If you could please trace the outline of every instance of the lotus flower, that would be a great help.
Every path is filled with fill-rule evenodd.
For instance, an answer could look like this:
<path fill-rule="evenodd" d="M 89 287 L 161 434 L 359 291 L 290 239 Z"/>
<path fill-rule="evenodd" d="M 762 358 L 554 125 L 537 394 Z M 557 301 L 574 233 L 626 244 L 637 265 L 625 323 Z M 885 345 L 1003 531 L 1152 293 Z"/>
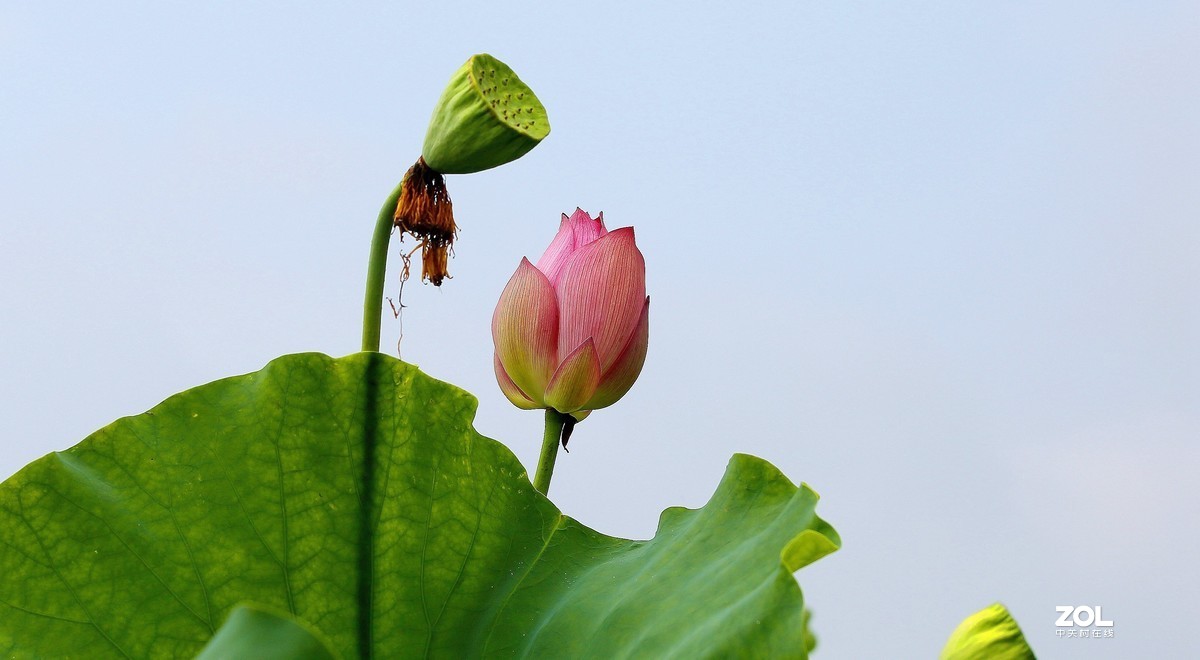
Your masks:
<path fill-rule="evenodd" d="M 495 350 L 494 365 L 500 388 L 511 402 L 522 409 L 552 408 L 581 421 L 590 411 L 612 405 L 630 389 L 642 369 L 647 350 L 649 299 L 645 292 L 645 263 L 636 245 L 632 226 L 609 232 L 604 226 L 602 213 L 595 219 L 579 208 L 570 217 L 563 215 L 558 233 L 535 266 L 524 258 L 502 293 L 491 323 Z"/>

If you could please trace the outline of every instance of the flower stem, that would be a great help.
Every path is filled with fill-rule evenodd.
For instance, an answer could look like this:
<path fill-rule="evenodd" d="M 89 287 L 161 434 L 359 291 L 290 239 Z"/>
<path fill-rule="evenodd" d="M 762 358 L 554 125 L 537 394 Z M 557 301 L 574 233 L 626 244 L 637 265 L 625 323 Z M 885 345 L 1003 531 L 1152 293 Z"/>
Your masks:
<path fill-rule="evenodd" d="M 545 412 L 545 428 L 540 456 L 533 484 L 536 489 L 544 495 L 548 495 L 548 491 L 559 447 L 560 440 L 563 427 L 569 418 L 569 415 L 562 414 L 552 408 L 547 408 Z"/>
<path fill-rule="evenodd" d="M 379 214 L 372 238 L 369 257 L 363 319 L 362 342 L 361 350 L 377 352 L 380 346 L 380 327 L 382 319 L 382 308 L 389 243 L 394 223 L 394 216 L 403 185 L 402 180 L 384 203 Z"/>

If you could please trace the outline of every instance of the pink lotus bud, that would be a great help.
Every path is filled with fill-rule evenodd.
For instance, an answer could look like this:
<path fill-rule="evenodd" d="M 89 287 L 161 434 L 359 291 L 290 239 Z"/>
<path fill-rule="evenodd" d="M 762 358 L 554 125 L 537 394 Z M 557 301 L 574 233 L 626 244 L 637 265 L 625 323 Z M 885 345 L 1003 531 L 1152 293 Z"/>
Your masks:
<path fill-rule="evenodd" d="M 572 216 L 563 215 L 559 231 L 535 266 L 524 258 L 502 293 L 492 320 L 496 374 L 501 390 L 517 406 L 524 409 L 553 408 L 581 420 L 589 411 L 613 404 L 627 392 L 637 378 L 644 363 L 648 341 L 648 297 L 645 292 L 645 263 L 635 243 L 632 226 L 609 232 L 604 228 L 602 212 L 596 220 L 578 208 Z"/>

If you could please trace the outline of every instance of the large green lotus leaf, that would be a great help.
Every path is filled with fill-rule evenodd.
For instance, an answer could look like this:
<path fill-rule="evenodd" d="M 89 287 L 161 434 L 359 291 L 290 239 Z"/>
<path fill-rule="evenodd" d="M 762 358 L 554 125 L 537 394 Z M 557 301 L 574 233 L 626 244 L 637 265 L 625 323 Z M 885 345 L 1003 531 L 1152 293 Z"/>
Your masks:
<path fill-rule="evenodd" d="M 758 458 L 736 455 L 712 499 L 701 510 L 668 509 L 651 541 L 630 541 L 602 535 L 565 516 L 532 488 L 521 465 L 508 449 L 472 430 L 476 399 L 395 359 L 371 352 L 338 359 L 312 354 L 282 357 L 255 374 L 225 379 L 175 395 L 145 414 L 119 420 L 71 449 L 39 459 L 0 486 L 0 652 L 13 657 L 187 657 L 200 651 L 239 602 L 252 602 L 289 613 L 329 642 L 341 657 L 578 657 L 677 656 L 805 657 L 803 602 L 792 572 L 837 548 L 838 536 L 813 510 L 818 496 Z"/>

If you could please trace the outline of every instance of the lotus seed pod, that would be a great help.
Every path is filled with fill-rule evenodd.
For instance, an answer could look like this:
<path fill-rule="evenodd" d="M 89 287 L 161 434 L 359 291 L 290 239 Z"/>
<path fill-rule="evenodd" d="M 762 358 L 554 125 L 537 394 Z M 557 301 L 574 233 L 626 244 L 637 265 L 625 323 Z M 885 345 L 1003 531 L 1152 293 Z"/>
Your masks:
<path fill-rule="evenodd" d="M 429 167 L 442 174 L 465 174 L 489 169 L 517 159 L 535 147 L 550 131 L 546 110 L 531 89 L 521 81 L 506 64 L 487 54 L 479 54 L 472 57 L 454 74 L 434 110 L 423 145 L 422 156 Z"/>

